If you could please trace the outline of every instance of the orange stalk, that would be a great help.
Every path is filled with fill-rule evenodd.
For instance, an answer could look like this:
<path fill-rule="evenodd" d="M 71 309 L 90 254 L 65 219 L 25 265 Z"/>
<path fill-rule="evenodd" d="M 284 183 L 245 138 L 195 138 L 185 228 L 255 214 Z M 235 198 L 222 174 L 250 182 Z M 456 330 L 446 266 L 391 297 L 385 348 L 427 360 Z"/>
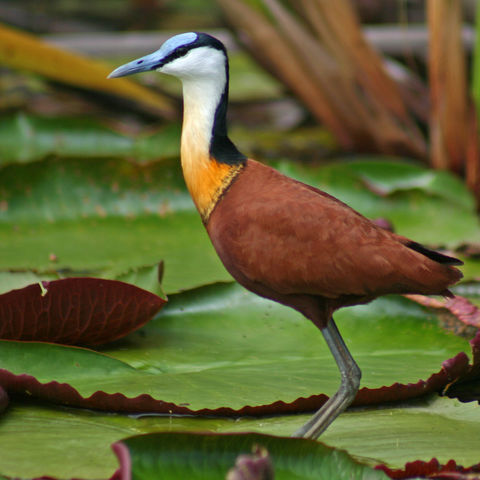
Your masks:
<path fill-rule="evenodd" d="M 432 105 L 430 121 L 431 141 L 431 163 L 433 167 L 452 170 L 461 173 L 463 169 L 465 160 L 468 126 L 468 105 L 465 56 L 461 38 L 462 20 L 462 6 L 460 0 L 429 0 L 427 4 L 427 12 L 430 37 L 429 42 L 429 59 L 428 63 Z"/>

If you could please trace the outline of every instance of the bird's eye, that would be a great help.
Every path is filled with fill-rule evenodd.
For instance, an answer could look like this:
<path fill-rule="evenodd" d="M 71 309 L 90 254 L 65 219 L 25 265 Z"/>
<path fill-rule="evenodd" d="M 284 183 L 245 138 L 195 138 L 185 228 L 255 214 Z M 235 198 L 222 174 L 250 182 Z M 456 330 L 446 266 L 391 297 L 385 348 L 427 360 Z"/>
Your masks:
<path fill-rule="evenodd" d="M 136 64 L 142 64 L 144 60 L 140 60 L 136 62 L 138 63 Z"/>
<path fill-rule="evenodd" d="M 181 56 L 185 55 L 188 51 L 188 48 L 186 47 L 179 47 L 176 51 L 177 56 Z"/>

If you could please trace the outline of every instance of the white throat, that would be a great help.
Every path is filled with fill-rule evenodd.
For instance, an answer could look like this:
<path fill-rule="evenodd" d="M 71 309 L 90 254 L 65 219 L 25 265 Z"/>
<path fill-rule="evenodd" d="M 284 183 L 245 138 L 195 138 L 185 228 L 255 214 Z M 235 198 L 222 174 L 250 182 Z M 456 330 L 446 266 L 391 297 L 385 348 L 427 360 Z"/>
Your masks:
<path fill-rule="evenodd" d="M 208 47 L 200 47 L 192 50 L 187 54 L 167 64 L 159 70 L 164 73 L 176 76 L 183 82 L 183 99 L 184 105 L 181 150 L 181 158 L 184 171 L 187 175 L 192 161 L 209 160 L 209 151 L 216 111 L 224 91 L 227 80 L 226 75 L 226 57 L 222 51 Z"/>
<path fill-rule="evenodd" d="M 225 74 L 223 71 L 223 75 L 206 77 L 191 79 L 183 79 L 183 99 L 184 103 L 182 137 L 182 147 L 186 140 L 191 148 L 195 149 L 199 155 L 208 155 L 213 130 L 215 115 L 218 106 L 225 87 Z"/>

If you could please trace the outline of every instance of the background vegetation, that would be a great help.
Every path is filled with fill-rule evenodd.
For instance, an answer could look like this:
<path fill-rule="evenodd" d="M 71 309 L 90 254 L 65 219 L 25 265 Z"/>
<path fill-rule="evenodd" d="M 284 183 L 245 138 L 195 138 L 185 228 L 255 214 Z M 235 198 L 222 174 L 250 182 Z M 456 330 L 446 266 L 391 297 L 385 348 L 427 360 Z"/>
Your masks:
<path fill-rule="evenodd" d="M 478 312 L 480 168 L 477 111 L 480 100 L 479 51 L 474 40 L 476 3 L 453 0 L 412 1 L 229 0 L 207 1 L 110 0 L 101 2 L 1 0 L 0 13 L 0 381 L 0 474 L 6 477 L 111 478 L 129 474 L 130 466 L 136 478 L 227 478 L 272 478 L 316 478 L 472 478 L 479 473 L 479 316 Z M 178 160 L 181 113 L 180 85 L 153 73 L 134 79 L 106 80 L 106 75 L 117 65 L 156 49 L 174 32 L 205 29 L 222 39 L 231 51 L 231 135 L 242 151 L 294 177 L 328 191 L 365 214 L 430 247 L 444 249 L 465 260 L 464 281 L 455 288 L 456 300 L 390 297 L 339 312 L 339 327 L 365 375 L 354 408 L 340 417 L 317 442 L 287 437 L 338 388 L 338 372 L 316 328 L 292 311 L 253 296 L 234 283 L 215 255 L 184 185 Z"/>

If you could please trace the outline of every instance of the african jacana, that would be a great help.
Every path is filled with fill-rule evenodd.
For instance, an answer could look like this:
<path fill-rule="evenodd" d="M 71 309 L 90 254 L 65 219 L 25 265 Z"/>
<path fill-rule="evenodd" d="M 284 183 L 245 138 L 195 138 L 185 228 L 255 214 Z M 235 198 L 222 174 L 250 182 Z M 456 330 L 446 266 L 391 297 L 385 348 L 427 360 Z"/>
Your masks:
<path fill-rule="evenodd" d="M 273 169 L 246 157 L 236 148 L 227 135 L 227 114 L 229 69 L 226 49 L 220 41 L 206 34 L 190 32 L 174 36 L 168 40 L 155 52 L 117 68 L 109 77 L 119 77 L 152 70 L 179 77 L 183 84 L 184 110 L 181 144 L 181 162 L 186 183 L 217 253 L 228 271 L 243 286 L 254 293 L 293 308 L 312 321 L 321 331 L 335 359 L 341 374 L 341 387 L 294 436 L 317 438 L 328 426 L 353 400 L 359 388 L 361 372 L 345 345 L 331 315 L 340 307 L 366 303 L 381 295 L 393 293 L 409 293 L 451 295 L 447 288 L 463 276 L 453 265 L 462 265 L 459 260 L 428 249 L 417 243 L 379 227 L 343 203 L 324 192 L 285 176 Z"/>

